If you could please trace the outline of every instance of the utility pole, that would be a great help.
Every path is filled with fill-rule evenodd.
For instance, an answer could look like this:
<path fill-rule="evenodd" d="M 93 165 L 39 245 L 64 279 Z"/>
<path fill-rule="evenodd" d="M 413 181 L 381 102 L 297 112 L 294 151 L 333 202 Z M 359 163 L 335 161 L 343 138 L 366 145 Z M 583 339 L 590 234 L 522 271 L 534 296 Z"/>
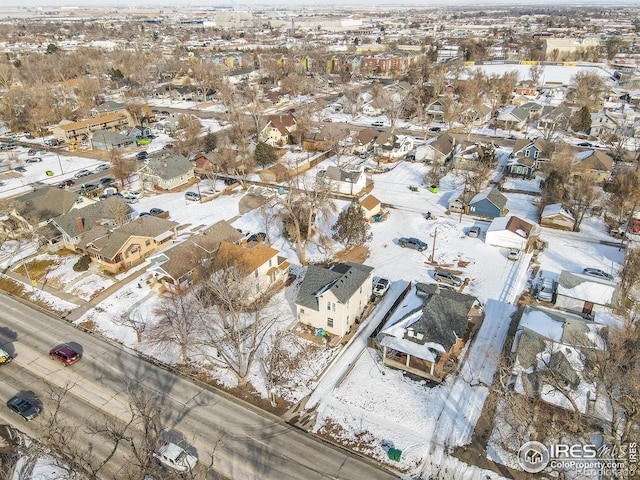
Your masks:
<path fill-rule="evenodd" d="M 432 252 L 430 260 L 433 263 L 435 263 L 435 250 L 437 235 L 437 226 L 434 231 L 434 235 L 432 247 Z"/>

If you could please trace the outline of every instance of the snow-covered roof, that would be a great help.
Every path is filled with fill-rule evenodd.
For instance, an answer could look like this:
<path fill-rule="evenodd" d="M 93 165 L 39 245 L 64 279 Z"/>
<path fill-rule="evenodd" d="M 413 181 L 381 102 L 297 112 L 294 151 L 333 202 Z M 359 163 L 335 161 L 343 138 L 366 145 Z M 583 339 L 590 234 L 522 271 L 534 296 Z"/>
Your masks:
<path fill-rule="evenodd" d="M 391 348 L 430 362 L 435 362 L 436 357 L 432 350 L 433 345 L 427 344 L 422 345 L 402 338 L 398 338 L 394 336 L 389 335 L 382 338 L 381 345 Z"/>
<path fill-rule="evenodd" d="M 571 213 L 564 209 L 561 203 L 555 203 L 557 204 L 552 204 L 545 206 L 541 214 L 541 217 L 547 217 L 552 216 L 561 215 L 570 219 L 575 219 Z"/>
<path fill-rule="evenodd" d="M 596 278 L 563 270 L 560 275 L 557 292 L 558 295 L 588 301 L 600 305 L 610 306 L 616 302 L 618 293 L 616 284 Z"/>

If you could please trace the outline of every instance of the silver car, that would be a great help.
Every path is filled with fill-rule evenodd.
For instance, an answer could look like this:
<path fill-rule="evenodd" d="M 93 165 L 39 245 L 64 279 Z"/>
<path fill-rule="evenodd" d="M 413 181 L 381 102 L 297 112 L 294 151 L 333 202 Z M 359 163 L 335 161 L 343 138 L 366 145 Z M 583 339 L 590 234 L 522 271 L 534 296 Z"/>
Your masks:
<path fill-rule="evenodd" d="M 443 270 L 436 270 L 434 273 L 434 279 L 438 282 L 440 282 L 455 286 L 461 286 L 463 282 L 461 278 L 455 275 L 450 272 Z"/>
<path fill-rule="evenodd" d="M 603 279 L 609 281 L 613 281 L 614 277 L 600 269 L 594 268 L 586 268 L 583 270 L 583 274 L 586 275 L 594 277 Z"/>

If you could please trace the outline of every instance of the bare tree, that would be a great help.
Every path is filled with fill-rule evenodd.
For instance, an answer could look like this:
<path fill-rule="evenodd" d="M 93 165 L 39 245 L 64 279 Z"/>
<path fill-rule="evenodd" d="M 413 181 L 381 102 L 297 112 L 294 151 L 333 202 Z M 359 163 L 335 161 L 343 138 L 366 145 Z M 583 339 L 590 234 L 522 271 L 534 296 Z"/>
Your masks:
<path fill-rule="evenodd" d="M 202 125 L 200 119 L 193 115 L 179 114 L 177 122 L 177 127 L 178 129 L 175 136 L 175 147 L 176 151 L 188 159 L 191 159 L 192 154 L 200 150 L 200 136 L 202 132 Z"/>
<path fill-rule="evenodd" d="M 133 310 L 122 314 L 111 315 L 111 321 L 117 325 L 127 327 L 133 329 L 136 334 L 136 339 L 139 344 L 142 340 L 142 336 L 145 331 L 148 324 L 148 321 L 137 308 Z"/>
<path fill-rule="evenodd" d="M 573 101 L 579 106 L 588 108 L 592 111 L 598 111 L 601 107 L 603 103 L 603 97 L 605 90 L 604 82 L 601 76 L 596 72 L 579 71 L 574 77 L 568 91 L 568 98 Z"/>
<path fill-rule="evenodd" d="M 594 185 L 591 178 L 580 176 L 574 182 L 568 192 L 567 203 L 574 217 L 573 231 L 578 231 L 585 215 L 597 202 L 601 196 L 601 192 Z"/>

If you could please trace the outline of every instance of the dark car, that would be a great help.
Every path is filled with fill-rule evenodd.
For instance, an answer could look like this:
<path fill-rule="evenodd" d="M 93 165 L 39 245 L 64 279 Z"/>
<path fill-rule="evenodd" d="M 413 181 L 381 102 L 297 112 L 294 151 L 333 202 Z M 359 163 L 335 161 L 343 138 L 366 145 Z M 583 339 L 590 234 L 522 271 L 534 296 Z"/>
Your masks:
<path fill-rule="evenodd" d="M 577 144 L 577 146 L 586 147 L 592 147 L 592 144 L 588 142 L 581 142 Z"/>
<path fill-rule="evenodd" d="M 150 212 L 140 212 L 138 216 L 141 217 L 145 216 L 149 216 L 151 215 Z"/>
<path fill-rule="evenodd" d="M 226 185 L 232 185 L 238 183 L 238 181 L 236 178 L 228 177 L 224 179 L 225 186 Z"/>
<path fill-rule="evenodd" d="M 139 160 L 143 160 L 147 158 L 148 156 L 148 152 L 143 150 L 144 151 L 141 151 L 136 154 L 136 158 Z"/>
<path fill-rule="evenodd" d="M 114 180 L 110 177 L 105 177 L 100 179 L 100 183 L 103 185 L 107 185 L 113 183 Z"/>
<path fill-rule="evenodd" d="M 32 148 L 28 150 L 27 154 L 28 156 L 32 156 L 36 155 L 37 151 L 34 149 Z"/>
<path fill-rule="evenodd" d="M 93 191 L 98 189 L 100 185 L 89 183 L 82 185 L 79 190 L 81 193 L 85 193 Z"/>
<path fill-rule="evenodd" d="M 262 232 L 258 232 L 260 233 L 253 234 L 247 238 L 247 242 L 263 242 L 266 238 L 266 233 Z"/>
<path fill-rule="evenodd" d="M 27 399 L 19 395 L 16 395 L 10 399 L 7 403 L 7 407 L 17 414 L 21 416 L 26 420 L 29 421 L 37 417 L 40 412 L 40 408 L 33 403 Z"/>
<path fill-rule="evenodd" d="M 152 208 L 149 210 L 149 214 L 153 216 L 158 216 L 163 214 L 164 212 L 165 211 L 159 208 Z"/>
<path fill-rule="evenodd" d="M 60 182 L 56 185 L 60 188 L 66 188 L 74 185 L 75 183 L 76 182 L 72 179 L 68 179 Z"/>
<path fill-rule="evenodd" d="M 42 158 L 40 157 L 29 157 L 31 158 L 27 158 L 26 161 L 28 163 L 37 163 L 42 162 Z"/>
<path fill-rule="evenodd" d="M 14 170 L 21 173 L 25 173 L 27 171 L 26 168 L 19 166 L 17 167 L 15 167 Z"/>
<path fill-rule="evenodd" d="M 429 131 L 434 132 L 439 132 L 441 131 L 441 127 L 435 126 L 433 127 L 431 127 L 430 126 Z"/>
<path fill-rule="evenodd" d="M 416 238 L 410 237 L 408 238 L 400 238 L 398 241 L 399 246 L 403 248 L 407 247 L 418 250 L 420 252 L 424 250 L 429 246 L 424 242 Z"/>
<path fill-rule="evenodd" d="M 66 344 L 62 344 L 55 347 L 50 350 L 49 355 L 52 360 L 57 360 L 62 362 L 66 366 L 71 365 L 81 359 L 80 354 Z"/>

